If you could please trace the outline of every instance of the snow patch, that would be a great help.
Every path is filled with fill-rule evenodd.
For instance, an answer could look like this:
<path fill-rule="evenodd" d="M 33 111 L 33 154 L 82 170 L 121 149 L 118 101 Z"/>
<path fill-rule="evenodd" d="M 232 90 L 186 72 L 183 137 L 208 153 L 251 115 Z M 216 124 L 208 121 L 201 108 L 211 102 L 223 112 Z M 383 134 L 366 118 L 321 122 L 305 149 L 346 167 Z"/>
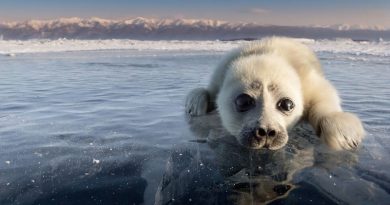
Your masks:
<path fill-rule="evenodd" d="M 67 39 L 49 40 L 38 40 L 36 39 L 23 41 L 17 40 L 0 40 L 0 54 L 7 56 L 15 56 L 22 53 L 34 53 L 57 52 L 91 51 L 108 50 L 135 50 L 140 51 L 144 50 L 159 51 L 200 51 L 221 52 L 225 52 L 244 45 L 249 41 L 195 41 L 173 40 L 148 41 L 134 40 L 122 40 L 118 39 L 110 40 L 71 40 Z M 355 41 L 348 39 L 324 40 L 319 40 L 300 38 L 297 40 L 307 45 L 317 52 L 326 52 L 351 54 L 356 56 L 371 55 L 386 57 L 390 57 L 390 41 Z"/>

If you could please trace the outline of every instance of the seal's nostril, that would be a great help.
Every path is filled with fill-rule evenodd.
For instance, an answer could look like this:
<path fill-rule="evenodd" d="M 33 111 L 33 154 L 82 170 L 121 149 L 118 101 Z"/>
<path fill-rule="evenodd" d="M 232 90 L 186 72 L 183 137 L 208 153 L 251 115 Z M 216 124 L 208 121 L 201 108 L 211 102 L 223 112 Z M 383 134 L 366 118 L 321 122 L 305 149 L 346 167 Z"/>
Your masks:
<path fill-rule="evenodd" d="M 256 131 L 259 133 L 256 133 L 260 136 L 266 136 L 267 135 L 266 131 L 262 128 L 260 128 Z"/>
<path fill-rule="evenodd" d="M 268 136 L 271 137 L 275 136 L 276 134 L 275 130 L 271 130 L 268 132 Z"/>

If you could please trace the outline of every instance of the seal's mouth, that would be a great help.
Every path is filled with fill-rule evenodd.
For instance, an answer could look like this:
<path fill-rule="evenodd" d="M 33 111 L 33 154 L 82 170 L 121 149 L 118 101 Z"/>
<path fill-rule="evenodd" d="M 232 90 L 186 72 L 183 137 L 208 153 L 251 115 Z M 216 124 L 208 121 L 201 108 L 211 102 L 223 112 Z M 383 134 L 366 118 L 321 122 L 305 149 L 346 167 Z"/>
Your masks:
<path fill-rule="evenodd" d="M 268 147 L 268 145 L 266 145 L 266 139 L 264 138 L 260 138 L 253 136 L 249 136 L 243 139 L 242 140 L 242 145 L 247 147 L 248 148 L 255 149 L 259 149 L 266 146 Z"/>

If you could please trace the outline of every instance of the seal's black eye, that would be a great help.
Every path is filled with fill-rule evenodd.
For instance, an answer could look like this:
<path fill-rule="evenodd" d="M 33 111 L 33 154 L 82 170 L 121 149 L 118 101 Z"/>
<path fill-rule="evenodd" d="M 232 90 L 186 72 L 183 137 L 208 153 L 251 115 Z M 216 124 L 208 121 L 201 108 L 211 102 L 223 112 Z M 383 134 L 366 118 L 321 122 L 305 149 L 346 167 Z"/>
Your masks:
<path fill-rule="evenodd" d="M 250 96 L 246 94 L 240 94 L 240 95 L 236 97 L 235 102 L 236 110 L 239 112 L 244 112 L 249 110 L 254 107 L 255 107 L 255 100 Z"/>
<path fill-rule="evenodd" d="M 293 102 L 288 98 L 282 98 L 277 104 L 278 109 L 285 112 L 289 112 L 293 110 L 295 106 Z"/>

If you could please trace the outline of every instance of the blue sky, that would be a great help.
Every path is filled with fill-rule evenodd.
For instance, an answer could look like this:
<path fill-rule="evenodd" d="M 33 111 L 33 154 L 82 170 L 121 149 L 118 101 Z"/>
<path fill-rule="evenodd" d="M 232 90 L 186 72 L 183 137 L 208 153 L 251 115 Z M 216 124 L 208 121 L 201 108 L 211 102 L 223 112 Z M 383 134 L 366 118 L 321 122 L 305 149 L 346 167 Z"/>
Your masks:
<path fill-rule="evenodd" d="M 274 0 L 264 1 L 242 0 L 199 0 L 195 1 L 185 0 L 167 0 L 163 1 L 141 0 L 136 1 L 134 0 L 0 0 L 0 21 L 17 21 L 31 19 L 49 19 L 65 17 L 80 17 L 84 18 L 93 17 L 98 17 L 112 19 L 121 19 L 137 17 L 137 16 L 159 18 L 205 18 L 218 19 L 237 22 L 237 21 L 254 22 L 265 24 L 290 25 L 314 25 L 345 24 L 376 25 L 390 27 L 390 0 L 338 0 L 317 1 L 311 0 Z"/>

